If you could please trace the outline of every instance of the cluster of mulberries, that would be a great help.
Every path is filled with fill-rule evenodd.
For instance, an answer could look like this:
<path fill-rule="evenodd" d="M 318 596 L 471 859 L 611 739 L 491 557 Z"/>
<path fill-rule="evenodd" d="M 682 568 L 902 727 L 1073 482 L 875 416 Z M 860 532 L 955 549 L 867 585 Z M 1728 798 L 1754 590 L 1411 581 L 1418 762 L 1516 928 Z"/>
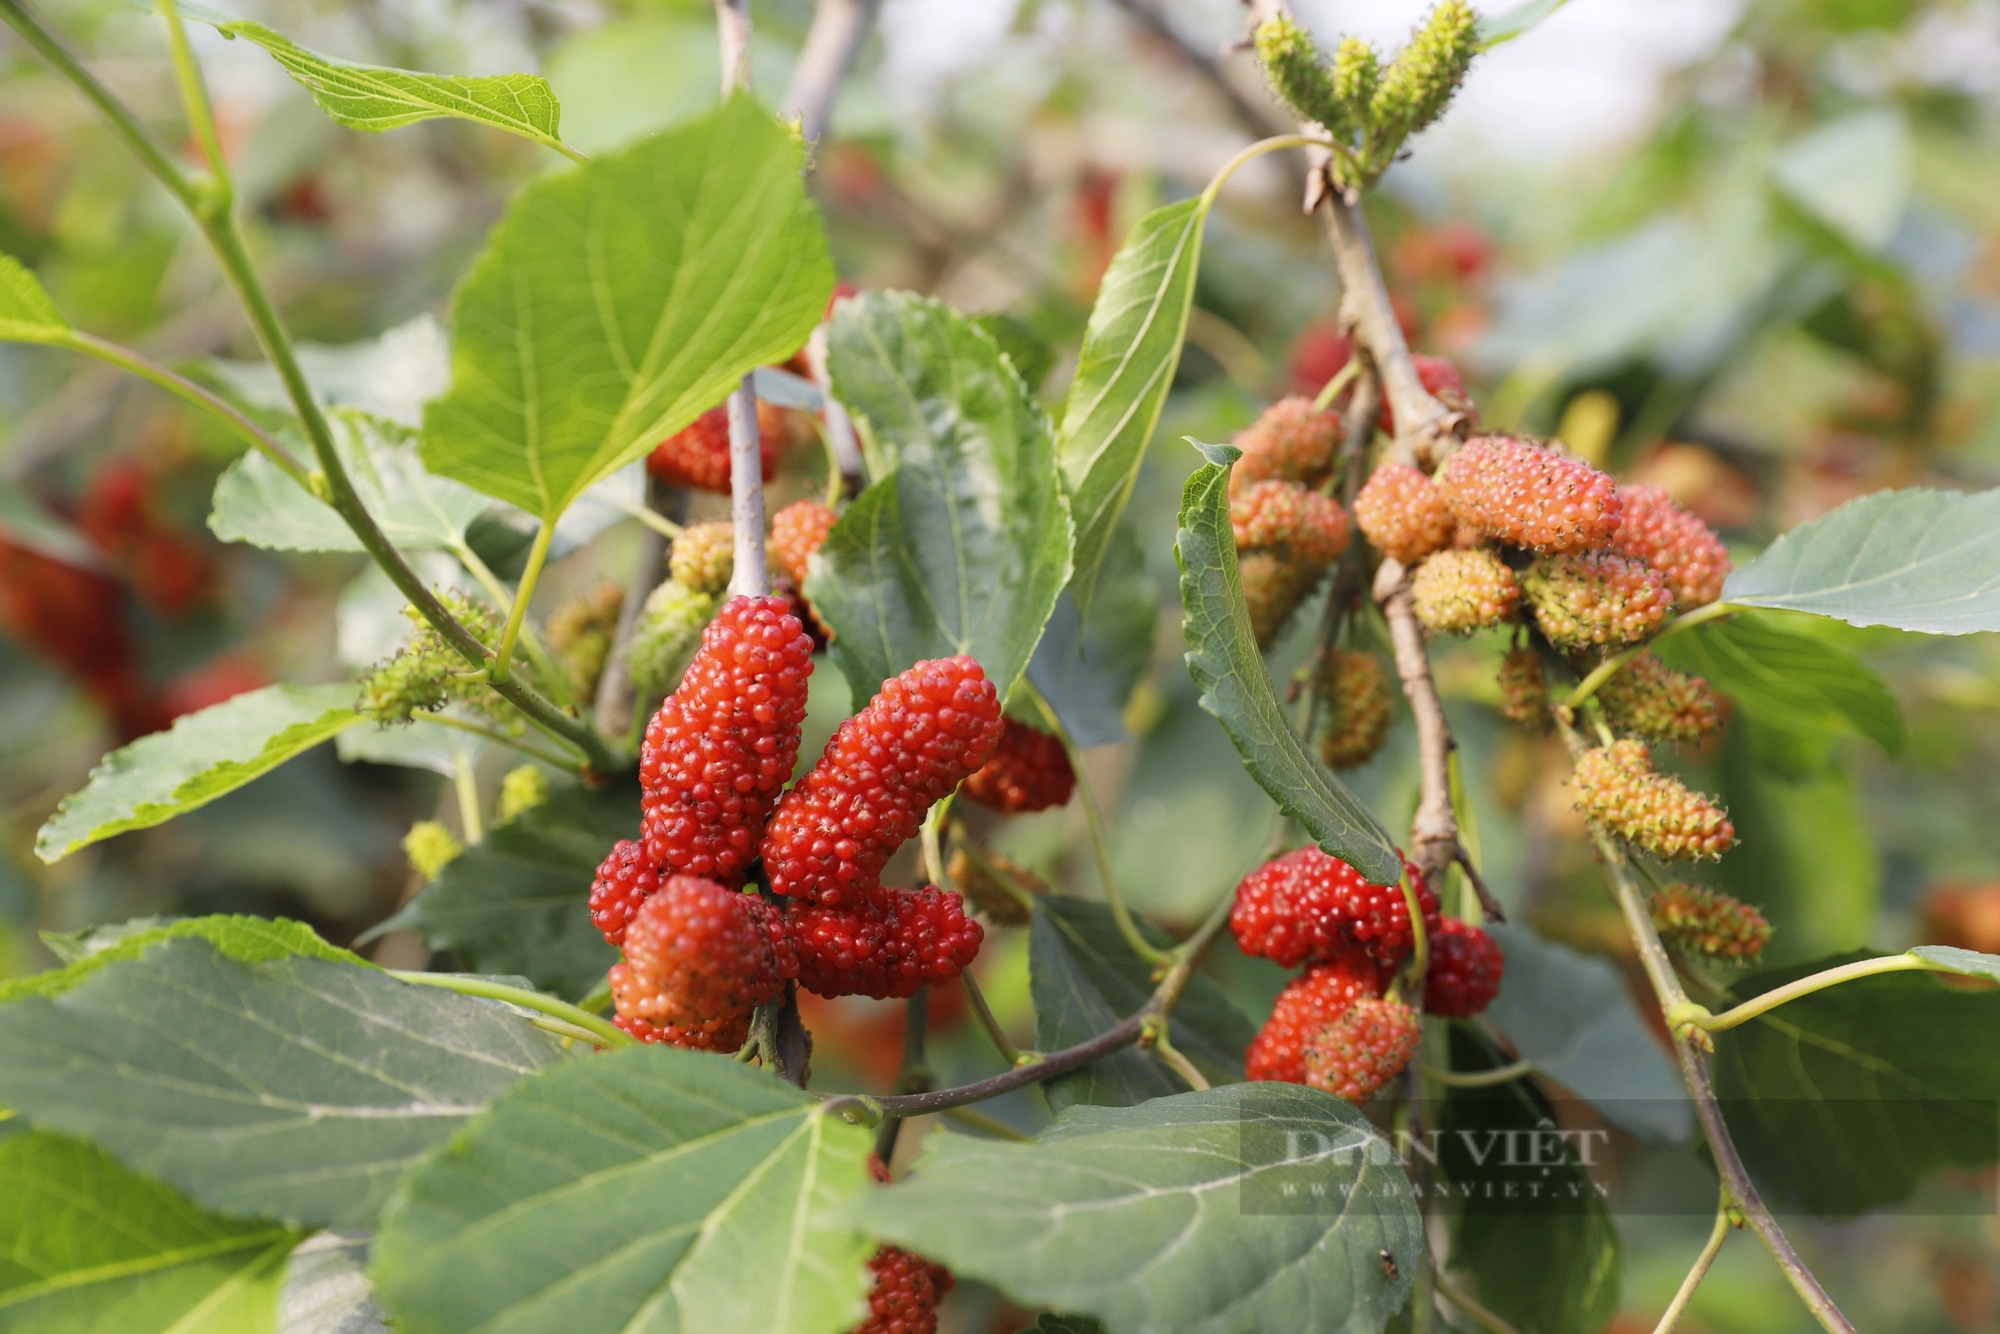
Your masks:
<path fill-rule="evenodd" d="M 647 458 L 647 469 L 654 477 L 667 484 L 729 495 L 731 489 L 728 418 L 726 403 L 705 411 L 692 423 L 660 443 Z M 782 409 L 759 399 L 757 407 L 760 442 L 760 461 L 763 480 L 770 481 L 778 461 L 780 448 L 789 435 L 789 424 Z"/>
<path fill-rule="evenodd" d="M 1665 576 L 1682 611 L 1711 603 L 1719 599 L 1732 564 L 1725 546 L 1700 518 L 1678 507 L 1663 488 L 1635 483 L 1618 488 L 1623 516 L 1614 541 L 1618 551 L 1640 560 Z"/>
<path fill-rule="evenodd" d="M 1007 815 L 1028 813 L 1066 805 L 1074 791 L 1075 774 L 1061 741 L 1056 736 L 1005 718 L 1001 737 L 988 760 L 961 785 L 960 792 L 969 800 Z"/>
<path fill-rule="evenodd" d="M 1664 940 L 1692 953 L 1735 964 L 1747 963 L 1760 955 L 1772 934 L 1772 925 L 1756 908 L 1723 893 L 1683 882 L 1675 882 L 1656 892 L 1649 901 L 1651 919 Z"/>
<path fill-rule="evenodd" d="M 1286 968 L 1360 953 L 1393 970 L 1411 952 L 1414 942 L 1407 901 L 1400 885 L 1375 886 L 1348 864 L 1311 845 L 1283 855 L 1254 870 L 1238 885 L 1229 925 L 1244 953 L 1269 958 Z M 1438 903 L 1418 870 L 1405 862 L 1405 871 L 1417 889 L 1426 932 L 1436 932 L 1440 921 Z"/>
<path fill-rule="evenodd" d="M 1334 962 L 1311 965 L 1285 985 L 1274 1003 L 1271 1015 L 1247 1048 L 1245 1056 L 1246 1075 L 1251 1080 L 1306 1083 L 1304 1052 L 1308 1041 L 1361 1000 L 1379 997 L 1385 988 L 1380 966 L 1364 957 L 1348 957 Z"/>
<path fill-rule="evenodd" d="M 1523 575 L 1521 583 L 1541 632 L 1557 647 L 1572 650 L 1603 646 L 1615 648 L 1642 641 L 1655 632 L 1673 608 L 1673 595 L 1664 575 L 1638 560 L 1610 551 L 1589 551 L 1538 559 Z"/>
<path fill-rule="evenodd" d="M 1724 811 L 1704 796 L 1687 788 L 1677 778 L 1655 772 L 1644 742 L 1629 739 L 1580 753 L 1575 760 L 1573 776 L 1579 808 L 1593 824 L 1661 858 L 1718 857 L 1736 842 L 1735 829 Z"/>
<path fill-rule="evenodd" d="M 1653 654 L 1641 652 L 1598 686 L 1596 693 L 1608 723 L 1616 731 L 1654 742 L 1696 743 L 1720 729 L 1722 718 L 1720 703 L 1705 679 L 1670 668 Z"/>
<path fill-rule="evenodd" d="M 966 916 L 959 897 L 931 885 L 907 890 L 876 885 L 846 892 L 839 903 L 791 902 L 786 908 L 788 924 L 800 954 L 800 985 L 824 997 L 860 995 L 876 998 L 913 996 L 919 989 L 955 978 L 974 960 L 983 941 L 983 927 Z"/>
<path fill-rule="evenodd" d="M 1291 395 L 1268 407 L 1252 425 L 1237 433 L 1231 443 L 1243 452 L 1231 471 L 1230 489 L 1233 496 L 1254 485 L 1268 481 L 1291 481 L 1309 489 L 1318 487 L 1331 475 L 1341 442 L 1341 421 L 1339 413 L 1315 409 L 1310 399 Z"/>
<path fill-rule="evenodd" d="M 1516 647 L 1504 655 L 1497 673 L 1501 713 L 1510 720 L 1543 731 L 1552 725 L 1553 717 L 1547 685 L 1539 654 L 1531 647 Z"/>
<path fill-rule="evenodd" d="M 848 1334 L 935 1334 L 937 1323 L 936 1306 L 955 1286 L 954 1277 L 946 1267 L 934 1264 L 913 1253 L 888 1245 L 880 1245 L 867 1264 L 874 1281 L 869 1294 L 869 1317 Z M 891 1174 L 879 1156 L 871 1154 L 867 1162 L 872 1178 L 879 1184 L 888 1184 Z"/>
<path fill-rule="evenodd" d="M 734 569 L 734 527 L 729 521 L 714 521 L 686 526 L 674 540 L 669 559 L 669 573 L 671 580 L 691 591 L 719 597 L 726 592 Z"/>
<path fill-rule="evenodd" d="M 1243 487 L 1231 501 L 1231 516 L 1245 596 L 1255 638 L 1262 648 L 1274 642 L 1297 609 L 1346 546 L 1349 537 L 1347 514 L 1338 502 L 1295 482 L 1268 479 Z"/>
<path fill-rule="evenodd" d="M 1433 633 L 1468 633 L 1496 625 L 1512 616 L 1522 593 L 1511 569 L 1493 552 L 1483 548 L 1438 551 L 1417 567 L 1411 586 L 1413 608 L 1420 622 Z"/>
<path fill-rule="evenodd" d="M 1409 566 L 1452 544 L 1454 521 L 1441 493 L 1429 477 L 1413 465 L 1391 461 L 1378 466 L 1353 500 L 1354 519 L 1367 540 L 1383 554 Z"/>
<path fill-rule="evenodd" d="M 753 1007 L 778 995 L 785 980 L 799 974 L 798 953 L 777 910 L 752 893 L 730 890 L 698 876 L 667 876 L 637 910 L 622 933 L 623 962 L 612 967 L 608 976 L 619 1026 L 641 1040 L 709 1050 L 737 1050 L 747 1039 Z"/>
<path fill-rule="evenodd" d="M 1623 513 L 1613 479 L 1580 460 L 1505 436 L 1475 438 L 1453 453 L 1439 470 L 1435 481 L 1456 521 L 1486 538 L 1550 555 L 1611 547 Z"/>
<path fill-rule="evenodd" d="M 1326 718 L 1318 741 L 1322 760 L 1335 770 L 1363 765 L 1377 753 L 1385 742 L 1392 722 L 1392 695 L 1386 670 L 1380 658 L 1371 653 L 1334 649 L 1328 651 L 1320 678 L 1320 695 Z"/>

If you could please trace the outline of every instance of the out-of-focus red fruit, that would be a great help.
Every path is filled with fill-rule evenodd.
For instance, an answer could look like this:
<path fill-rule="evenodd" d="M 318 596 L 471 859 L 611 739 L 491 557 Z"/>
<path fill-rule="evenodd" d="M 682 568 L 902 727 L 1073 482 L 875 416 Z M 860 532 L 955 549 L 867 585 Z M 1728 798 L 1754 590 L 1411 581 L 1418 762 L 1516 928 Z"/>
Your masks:
<path fill-rule="evenodd" d="M 163 701 L 170 716 L 177 717 L 202 710 L 271 684 L 271 678 L 249 654 L 227 652 L 212 659 L 201 667 L 170 680 L 163 690 Z"/>
<path fill-rule="evenodd" d="M 134 461 L 121 459 L 105 463 L 95 470 L 80 500 L 76 521 L 78 529 L 105 555 L 110 565 L 127 579 L 139 600 L 152 610 L 169 617 L 177 616 L 208 593 L 213 583 L 213 563 L 207 552 L 158 512 L 155 477 Z"/>
<path fill-rule="evenodd" d="M 125 617 L 122 593 L 116 582 L 100 572 L 81 569 L 0 538 L 0 631 L 64 671 L 109 713 L 120 738 L 126 740 L 165 728 L 171 717 L 140 677 Z"/>
<path fill-rule="evenodd" d="M 1926 941 L 1992 954 L 2000 952 L 2000 882 L 1978 885 L 1942 883 L 1929 892 L 1923 904 L 1923 916 Z"/>
<path fill-rule="evenodd" d="M 1332 321 L 1315 321 L 1308 324 L 1295 336 L 1290 350 L 1289 367 L 1292 392 L 1309 397 L 1316 396 L 1326 383 L 1346 365 L 1353 353 L 1352 341 L 1340 325 Z"/>

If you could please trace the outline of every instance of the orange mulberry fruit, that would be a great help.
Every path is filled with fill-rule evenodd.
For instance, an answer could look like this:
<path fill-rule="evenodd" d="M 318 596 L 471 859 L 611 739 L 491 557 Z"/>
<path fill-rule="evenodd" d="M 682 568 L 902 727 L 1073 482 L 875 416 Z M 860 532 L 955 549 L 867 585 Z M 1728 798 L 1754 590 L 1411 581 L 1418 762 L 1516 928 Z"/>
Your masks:
<path fill-rule="evenodd" d="M 1732 564 L 1726 547 L 1702 519 L 1678 507 L 1662 487 L 1631 483 L 1617 489 L 1623 514 L 1615 539 L 1617 550 L 1640 560 L 1666 576 L 1678 604 L 1684 611 L 1719 600 Z"/>
<path fill-rule="evenodd" d="M 1493 553 L 1483 549 L 1438 551 L 1418 566 L 1412 581 L 1412 601 L 1417 618 L 1433 633 L 1468 633 L 1498 624 L 1512 615 L 1522 592 L 1511 570 Z"/>
<path fill-rule="evenodd" d="M 1578 795 L 1578 806 L 1592 823 L 1654 855 L 1665 859 L 1717 857 L 1736 843 L 1735 829 L 1725 812 L 1706 797 L 1689 789 L 1674 776 L 1655 773 L 1644 742 L 1626 739 L 1601 748 L 1586 750 L 1576 757 L 1572 780 Z"/>
<path fill-rule="evenodd" d="M 1620 647 L 1646 639 L 1661 625 L 1673 607 L 1673 597 L 1665 576 L 1639 561 L 1616 553 L 1594 551 L 1539 559 L 1522 576 L 1521 583 L 1542 633 L 1559 648 L 1576 649 L 1594 646 Z"/>
<path fill-rule="evenodd" d="M 1567 553 L 1610 547 L 1623 517 L 1615 483 L 1609 476 L 1573 457 L 1507 437 L 1492 436 L 1473 439 L 1453 453 L 1440 468 L 1435 481 L 1453 515 L 1461 523 L 1497 541 L 1546 553 Z"/>
<path fill-rule="evenodd" d="M 1454 522 L 1443 497 L 1429 477 L 1413 465 L 1391 461 L 1378 467 L 1353 499 L 1354 518 L 1364 535 L 1382 554 L 1409 566 L 1452 544 Z"/>
<path fill-rule="evenodd" d="M 1421 1016 L 1410 1007 L 1394 1000 L 1370 998 L 1358 1000 L 1337 1018 L 1308 1039 L 1302 1057 L 1306 1084 L 1352 1102 L 1362 1102 L 1401 1073 L 1422 1041 Z"/>
<path fill-rule="evenodd" d="M 1315 488 L 1330 475 L 1340 444 L 1341 419 L 1337 412 L 1314 409 L 1311 399 L 1294 395 L 1282 399 L 1265 410 L 1252 425 L 1237 433 L 1231 442 L 1244 452 L 1231 471 L 1230 485 L 1231 495 L 1262 481 L 1284 480 Z"/>

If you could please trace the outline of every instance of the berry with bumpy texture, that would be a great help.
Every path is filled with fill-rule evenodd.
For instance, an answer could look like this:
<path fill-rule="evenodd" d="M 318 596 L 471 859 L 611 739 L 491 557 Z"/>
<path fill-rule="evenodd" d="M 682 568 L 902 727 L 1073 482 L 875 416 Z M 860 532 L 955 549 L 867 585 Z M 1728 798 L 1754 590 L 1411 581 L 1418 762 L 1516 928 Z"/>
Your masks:
<path fill-rule="evenodd" d="M 703 412 L 695 421 L 657 445 L 648 457 L 647 468 L 651 475 L 667 484 L 727 494 L 731 491 L 728 420 L 726 403 Z M 763 480 L 769 482 L 776 468 L 779 441 L 788 429 L 781 410 L 760 400 L 757 405 L 760 443 L 760 461 Z"/>
<path fill-rule="evenodd" d="M 1373 886 L 1352 866 L 1309 845 L 1271 860 L 1245 877 L 1237 888 L 1229 925 L 1243 953 L 1270 958 L 1285 967 L 1340 958 L 1359 951 L 1388 966 L 1400 963 L 1414 947 L 1407 903 L 1400 885 Z M 1405 872 L 1416 886 L 1426 932 L 1439 930 L 1440 915 L 1437 900 L 1415 867 L 1404 861 Z"/>
<path fill-rule="evenodd" d="M 1497 674 L 1501 713 L 1510 720 L 1540 730 L 1547 730 L 1553 723 L 1549 694 L 1539 654 L 1532 647 L 1511 649 L 1502 659 Z"/>
<path fill-rule="evenodd" d="M 1454 452 L 1439 470 L 1435 481 L 1453 515 L 1462 525 L 1504 543 L 1553 554 L 1610 548 L 1623 516 L 1616 486 L 1611 478 L 1578 459 L 1508 437 L 1476 437 Z"/>
<path fill-rule="evenodd" d="M 1523 574 L 1520 581 L 1542 633 L 1557 647 L 1572 649 L 1600 646 L 1618 647 L 1644 640 L 1656 631 L 1672 610 L 1673 596 L 1665 577 L 1640 561 L 1616 553 L 1595 551 L 1538 559 Z"/>
<path fill-rule="evenodd" d="M 1074 790 L 1075 774 L 1061 740 L 1050 734 L 1005 718 L 1001 737 L 989 760 L 961 784 L 960 793 L 972 801 L 1006 815 L 1034 812 L 1067 804 Z"/>
<path fill-rule="evenodd" d="M 626 931 L 641 906 L 658 889 L 663 877 L 658 866 L 647 857 L 641 845 L 628 839 L 617 841 L 598 867 L 587 899 L 590 918 L 611 945 L 621 945 Z"/>
<path fill-rule="evenodd" d="M 1275 553 L 1264 551 L 1252 551 L 1239 556 L 1239 574 L 1255 641 L 1260 648 L 1268 649 L 1279 637 L 1325 572 L 1321 567 L 1301 566 Z"/>
<path fill-rule="evenodd" d="M 609 969 L 608 980 L 618 1016 L 657 1029 L 671 1044 L 706 1049 L 736 1049 L 745 1041 L 753 1007 L 778 995 L 786 978 L 798 975 L 800 960 L 778 911 L 753 894 L 730 890 L 698 876 L 668 875 L 641 905 L 622 935 L 623 961 Z"/>
<path fill-rule="evenodd" d="M 1596 694 L 1610 726 L 1617 731 L 1649 740 L 1693 744 L 1718 731 L 1722 721 L 1720 703 L 1705 679 L 1670 668 L 1650 652 L 1640 652 L 1598 687 Z"/>
<path fill-rule="evenodd" d="M 1442 0 L 1412 33 L 1411 39 L 1383 74 L 1368 107 L 1372 131 L 1381 141 L 1393 144 L 1425 128 L 1444 112 L 1462 81 L 1473 58 L 1481 50 L 1477 14 L 1462 0 Z"/>
<path fill-rule="evenodd" d="M 426 881 L 434 880 L 444 868 L 464 852 L 465 847 L 444 825 L 435 821 L 421 821 L 412 825 L 402 841 L 402 849 L 412 865 Z"/>
<path fill-rule="evenodd" d="M 890 856 L 917 832 L 927 810 L 988 760 L 1002 733 L 1001 707 L 995 688 L 972 657 L 921 661 L 888 682 L 862 711 L 843 722 L 812 769 L 784 795 L 764 835 L 761 852 L 773 891 L 835 906 L 849 894 L 873 891 Z"/>
<path fill-rule="evenodd" d="M 1520 588 L 1511 570 L 1493 553 L 1484 549 L 1454 550 L 1439 551 L 1417 567 L 1411 586 L 1413 608 L 1419 621 L 1431 632 L 1465 634 L 1501 623 L 1512 615 L 1520 599 Z"/>
<path fill-rule="evenodd" d="M 1310 32 L 1281 11 L 1257 25 L 1252 42 L 1271 88 L 1302 118 L 1322 126 L 1328 133 L 1343 141 L 1351 137 L 1358 125 L 1357 114 L 1365 109 L 1365 102 L 1356 106 L 1342 100 L 1332 71 L 1321 58 Z"/>
<path fill-rule="evenodd" d="M 936 1334 L 938 1304 L 955 1284 L 947 1268 L 930 1263 L 917 1254 L 882 1244 L 867 1263 L 874 1280 L 869 1296 L 869 1317 L 849 1334 Z"/>
<path fill-rule="evenodd" d="M 1362 1102 L 1401 1073 L 1423 1039 L 1421 1016 L 1412 1008 L 1392 999 L 1361 999 L 1307 1040 L 1302 1057 L 1306 1084 L 1351 1102 Z"/>
<path fill-rule="evenodd" d="M 365 675 L 357 711 L 379 722 L 408 722 L 414 712 L 433 712 L 455 702 L 483 713 L 512 734 L 523 728 L 518 712 L 484 683 L 456 680 L 471 670 L 465 658 L 438 633 L 414 606 L 402 610 L 415 626 L 405 644 L 394 657 Z M 497 644 L 500 634 L 500 619 L 488 605 L 453 588 L 436 589 L 438 601 L 472 636 L 487 645 Z"/>
<path fill-rule="evenodd" d="M 1027 869 L 988 849 L 978 849 L 975 856 L 961 843 L 954 851 L 946 869 L 946 878 L 975 910 L 997 925 L 1023 926 L 1031 922 L 1032 912 L 1019 894 L 1040 895 L 1048 893 L 1047 884 Z"/>
<path fill-rule="evenodd" d="M 640 759 L 644 846 L 648 857 L 671 873 L 706 877 L 730 887 L 740 884 L 770 815 L 795 766 L 806 707 L 812 642 L 783 599 L 738 597 L 727 603 L 703 633 L 702 644 L 678 687 L 649 722 Z"/>
<path fill-rule="evenodd" d="M 847 891 L 839 905 L 793 901 L 787 908 L 787 926 L 800 958 L 799 984 L 807 990 L 823 997 L 862 995 L 879 999 L 911 996 L 922 988 L 954 979 L 973 961 L 983 940 L 983 927 L 966 916 L 959 897 L 932 886 L 912 890 L 884 887 Z"/>
<path fill-rule="evenodd" d="M 727 590 L 734 566 L 734 528 L 731 522 L 717 521 L 686 526 L 674 540 L 669 560 L 670 577 L 683 587 L 698 593 L 720 596 Z"/>
<path fill-rule="evenodd" d="M 1772 925 L 1757 909 L 1726 894 L 1683 882 L 1674 882 L 1653 894 L 1648 904 L 1652 921 L 1664 940 L 1694 954 L 1735 964 L 1745 964 L 1760 956 L 1772 933 Z"/>
<path fill-rule="evenodd" d="M 1438 487 L 1419 469 L 1407 463 L 1389 462 L 1378 467 L 1353 499 L 1353 515 L 1364 536 L 1385 556 L 1410 566 L 1451 544 L 1454 522 Z"/>
<path fill-rule="evenodd" d="M 772 520 L 768 547 L 773 564 L 799 588 L 803 588 L 809 569 L 810 557 L 821 548 L 839 517 L 830 507 L 815 501 L 801 500 L 780 510 Z"/>
<path fill-rule="evenodd" d="M 1428 939 L 1429 958 L 1425 984 L 1424 1009 L 1431 1014 L 1449 1018 L 1467 1018 L 1484 1010 L 1498 994 L 1506 962 L 1498 945 L 1482 929 L 1456 919 L 1445 919 L 1437 932 Z"/>
<path fill-rule="evenodd" d="M 1392 720 L 1392 693 L 1382 659 L 1371 653 L 1334 649 L 1328 652 L 1321 676 L 1320 692 L 1328 719 L 1318 741 L 1322 760 L 1335 769 L 1351 768 L 1367 762 L 1378 752 L 1388 736 Z"/>
<path fill-rule="evenodd" d="M 1678 507 L 1662 487 L 1630 483 L 1618 489 L 1623 516 L 1615 538 L 1616 550 L 1642 561 L 1665 576 L 1682 611 L 1709 604 L 1719 599 L 1732 564 L 1726 547 L 1702 519 Z"/>
<path fill-rule="evenodd" d="M 1254 485 L 1269 481 L 1286 481 L 1310 488 L 1320 485 L 1331 473 L 1340 442 L 1340 416 L 1337 412 L 1315 409 L 1310 399 L 1297 395 L 1285 397 L 1265 410 L 1253 424 L 1237 433 L 1231 442 L 1244 452 L 1231 469 L 1230 494 L 1235 497 Z"/>
<path fill-rule="evenodd" d="M 1275 1000 L 1271 1014 L 1245 1052 L 1246 1078 L 1253 1080 L 1305 1083 L 1304 1049 L 1309 1040 L 1358 1002 L 1382 995 L 1384 979 L 1378 966 L 1364 957 L 1357 956 L 1330 963 L 1314 965 L 1289 982 Z"/>
<path fill-rule="evenodd" d="M 1289 481 L 1271 480 L 1252 484 L 1232 498 L 1230 506 L 1233 534 L 1239 551 L 1268 550 L 1283 553 L 1294 562 L 1323 569 L 1344 551 L 1349 538 L 1347 514 L 1337 501 Z"/>
<path fill-rule="evenodd" d="M 1451 411 L 1463 415 L 1468 422 L 1476 425 L 1478 418 L 1477 410 L 1454 363 L 1445 358 L 1413 353 L 1411 360 L 1424 389 Z M 1381 407 L 1380 429 L 1392 438 L 1395 433 L 1394 416 L 1386 399 Z"/>
<path fill-rule="evenodd" d="M 702 634 L 718 610 L 718 599 L 713 595 L 696 592 L 669 578 L 656 587 L 643 603 L 627 648 L 627 662 L 634 684 L 648 697 L 666 694 L 677 687 L 701 642 Z"/>
<path fill-rule="evenodd" d="M 1578 794 L 1578 807 L 1592 823 L 1663 859 L 1717 857 L 1737 842 L 1734 827 L 1724 811 L 1701 794 L 1691 791 L 1674 776 L 1655 773 L 1644 742 L 1622 739 L 1609 746 L 1586 750 L 1576 756 L 1572 780 Z"/>

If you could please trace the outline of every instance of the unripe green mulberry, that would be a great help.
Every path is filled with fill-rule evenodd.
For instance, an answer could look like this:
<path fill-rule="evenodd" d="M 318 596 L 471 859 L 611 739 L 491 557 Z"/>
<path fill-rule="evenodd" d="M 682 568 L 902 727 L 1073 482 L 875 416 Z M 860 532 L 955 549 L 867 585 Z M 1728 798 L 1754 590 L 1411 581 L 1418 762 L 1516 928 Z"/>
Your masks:
<path fill-rule="evenodd" d="M 1537 560 L 1523 575 L 1521 583 L 1543 634 L 1556 646 L 1570 650 L 1595 646 L 1620 647 L 1646 639 L 1658 628 L 1673 608 L 1673 594 L 1664 576 L 1638 560 L 1610 552 L 1592 551 Z"/>
<path fill-rule="evenodd" d="M 1364 108 L 1369 106 L 1379 85 L 1381 73 L 1377 53 L 1367 40 L 1355 36 L 1346 36 L 1339 44 L 1333 62 L 1333 83 L 1335 96 L 1343 108 Z"/>
<path fill-rule="evenodd" d="M 1718 730 L 1722 722 L 1719 702 L 1705 679 L 1671 669 L 1651 653 L 1639 653 L 1598 687 L 1596 695 L 1613 730 L 1650 740 L 1693 744 Z"/>
<path fill-rule="evenodd" d="M 546 801 L 550 790 L 546 775 L 533 764 L 523 764 L 512 769 L 503 777 L 498 806 L 498 823 L 509 823 Z"/>
<path fill-rule="evenodd" d="M 624 593 L 615 582 L 605 581 L 592 591 L 562 604 L 548 619 L 547 630 L 550 646 L 578 695 L 585 697 L 593 695 L 614 640 Z"/>
<path fill-rule="evenodd" d="M 1758 910 L 1724 893 L 1682 882 L 1674 882 L 1652 895 L 1648 907 L 1656 929 L 1665 941 L 1695 954 L 1732 963 L 1747 963 L 1761 954 L 1772 933 L 1772 925 Z"/>
<path fill-rule="evenodd" d="M 1411 42 L 1395 57 L 1371 99 L 1369 110 L 1375 139 L 1386 148 L 1431 124 L 1446 109 L 1478 51 L 1477 16 L 1462 0 L 1445 0 L 1434 9 L 1424 24 L 1413 31 Z"/>
<path fill-rule="evenodd" d="M 1254 33 L 1254 46 L 1274 92 L 1304 119 L 1318 123 L 1337 139 L 1346 139 L 1354 126 L 1336 93 L 1333 71 L 1324 63 L 1310 33 L 1282 12 L 1263 22 Z"/>
<path fill-rule="evenodd" d="M 1491 551 L 1476 549 L 1439 551 L 1418 567 L 1412 582 L 1413 605 L 1418 618 L 1432 633 L 1468 633 L 1497 624 L 1511 616 L 1519 601 L 1520 589 L 1511 570 Z"/>
<path fill-rule="evenodd" d="M 672 692 L 678 685 L 700 644 L 703 631 L 715 615 L 719 604 L 716 595 L 690 590 L 671 578 L 658 585 L 648 597 L 633 628 L 627 657 L 633 680 L 643 694 L 656 695 Z"/>
<path fill-rule="evenodd" d="M 411 864 L 426 881 L 434 880 L 447 865 L 464 852 L 464 845 L 443 825 L 435 821 L 421 821 L 411 827 L 402 842 L 402 847 Z"/>
<path fill-rule="evenodd" d="M 733 573 L 734 529 L 730 522 L 708 522 L 687 526 L 674 541 L 669 561 L 670 577 L 684 588 L 697 593 L 719 596 L 725 592 Z"/>
<path fill-rule="evenodd" d="M 1320 756 L 1331 768 L 1344 769 L 1363 765 L 1382 748 L 1392 723 L 1392 695 L 1387 673 L 1380 659 L 1375 654 L 1334 649 L 1328 651 L 1321 681 L 1321 696 L 1326 712 L 1326 723 L 1320 737 Z"/>
<path fill-rule="evenodd" d="M 1524 647 L 1511 650 L 1502 658 L 1497 677 L 1501 700 L 1501 713 L 1510 720 L 1540 730 L 1548 730 L 1553 721 L 1548 690 L 1539 654 L 1533 648 Z"/>
<path fill-rule="evenodd" d="M 1676 777 L 1655 773 L 1645 743 L 1622 739 L 1609 746 L 1584 751 L 1575 758 L 1573 777 L 1579 808 L 1592 823 L 1660 858 L 1718 857 L 1736 842 L 1735 829 L 1724 811 L 1706 797 L 1685 787 Z"/>
<path fill-rule="evenodd" d="M 403 608 L 416 628 L 396 655 L 364 676 L 356 711 L 381 723 L 410 721 L 414 713 L 438 711 L 455 702 L 479 710 L 511 732 L 521 727 L 517 712 L 481 681 L 459 679 L 478 670 L 443 638 L 414 607 Z M 436 594 L 444 608 L 482 644 L 493 645 L 499 638 L 500 627 L 497 615 L 483 603 L 455 590 L 445 589 Z"/>

